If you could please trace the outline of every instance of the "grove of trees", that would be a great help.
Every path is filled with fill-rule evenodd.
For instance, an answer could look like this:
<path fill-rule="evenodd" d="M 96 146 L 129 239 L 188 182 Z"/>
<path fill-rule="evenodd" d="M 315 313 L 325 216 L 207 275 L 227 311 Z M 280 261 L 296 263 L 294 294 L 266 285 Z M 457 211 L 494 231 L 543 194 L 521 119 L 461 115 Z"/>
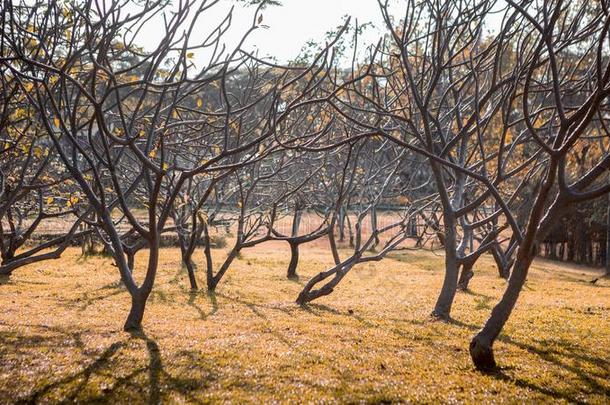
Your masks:
<path fill-rule="evenodd" d="M 271 241 L 284 241 L 291 250 L 285 276 L 298 278 L 299 254 L 314 240 L 326 238 L 334 265 L 306 281 L 296 300 L 301 306 L 330 293 L 361 263 L 384 260 L 392 252 L 407 249 L 442 249 L 444 256 L 443 283 L 431 316 L 448 321 L 457 290 L 468 289 L 479 258 L 489 253 L 498 266 L 498 285 L 505 289 L 485 324 L 469 344 L 474 366 L 484 370 L 496 367 L 493 345 L 514 309 L 534 258 L 541 249 L 560 255 L 552 235 L 562 231 L 578 213 L 595 211 L 600 223 L 605 223 L 610 177 L 610 1 L 543 0 L 428 0 L 378 4 L 385 25 L 379 42 L 367 47 L 358 43 L 358 24 L 348 20 L 309 56 L 283 65 L 253 53 L 243 44 L 262 26 L 266 2 L 239 11 L 253 14 L 238 43 L 225 44 L 235 9 L 211 25 L 209 16 L 222 0 L 73 1 L 69 3 L 33 1 L 3 2 L 1 11 L 0 64 L 0 274 L 7 276 L 30 263 L 59 258 L 68 246 L 94 240 L 111 256 L 132 302 L 124 330 L 141 329 L 148 297 L 154 289 L 164 235 L 175 235 L 192 290 L 200 288 L 198 277 L 209 291 L 215 290 L 242 250 Z M 233 234 L 225 257 L 213 257 L 215 229 L 228 228 Z M 60 233 L 45 239 L 36 238 L 38 228 L 49 222 L 63 224 Z M 561 257 L 593 257 L 593 248 L 561 248 Z M 138 250 L 146 253 L 144 278 L 138 279 L 133 273 Z M 143 33 L 151 23 L 164 34 L 153 44 Z M 608 246 L 598 242 L 597 252 L 609 252 Z"/>

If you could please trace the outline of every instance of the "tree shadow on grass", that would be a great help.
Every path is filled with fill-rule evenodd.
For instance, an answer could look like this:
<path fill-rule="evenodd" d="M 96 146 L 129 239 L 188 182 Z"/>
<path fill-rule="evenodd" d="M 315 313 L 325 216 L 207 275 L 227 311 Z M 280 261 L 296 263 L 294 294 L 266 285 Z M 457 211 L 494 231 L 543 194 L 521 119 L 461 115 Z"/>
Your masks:
<path fill-rule="evenodd" d="M 530 353 L 534 354 L 543 360 L 569 372 L 577 377 L 580 382 L 580 394 L 592 393 L 604 395 L 610 397 L 610 387 L 601 384 L 592 377 L 595 377 L 606 380 L 610 377 L 610 362 L 604 358 L 593 356 L 583 350 L 577 345 L 564 340 L 543 339 L 538 341 L 540 347 L 518 341 L 507 335 L 503 334 L 498 337 L 498 341 L 515 346 Z M 510 376 L 505 373 L 506 368 L 499 367 L 487 373 L 500 380 L 513 382 L 517 386 L 528 388 L 557 399 L 564 399 L 576 403 L 584 403 L 574 394 L 560 391 L 534 384 L 518 377 Z M 477 326 L 452 319 L 451 324 L 473 331 L 480 330 Z M 580 368 L 568 363 L 575 360 L 578 364 L 587 363 L 587 367 Z M 606 374 L 592 371 L 590 366 L 607 370 Z M 558 346 L 560 350 L 548 347 L 550 345 Z M 589 370 L 587 373 L 583 369 Z"/>
<path fill-rule="evenodd" d="M 76 307 L 78 311 L 84 311 L 97 302 L 105 300 L 114 296 L 127 293 L 127 290 L 124 288 L 118 288 L 116 289 L 108 289 L 104 293 L 100 294 L 90 294 L 89 292 L 85 292 L 80 296 L 74 299 L 70 299 L 62 300 L 61 305 L 67 308 L 72 308 Z"/>
<path fill-rule="evenodd" d="M 118 339 L 100 351 L 87 348 L 82 339 L 81 331 L 73 332 L 59 328 L 40 325 L 41 332 L 27 335 L 11 331 L 0 333 L 0 354 L 22 360 L 28 356 L 37 357 L 53 348 L 59 356 L 59 364 L 52 356 L 49 360 L 56 370 L 62 370 L 72 356 L 66 356 L 62 353 L 76 349 L 84 358 L 79 361 L 84 364 L 78 371 L 59 375 L 46 375 L 44 370 L 28 370 L 38 374 L 34 387 L 26 394 L 17 392 L 18 397 L 12 399 L 17 403 L 30 404 L 42 402 L 112 403 L 112 402 L 157 404 L 169 401 L 177 396 L 190 403 L 203 403 L 196 397 L 210 386 L 210 381 L 215 380 L 214 366 L 206 363 L 201 353 L 193 351 L 185 351 L 178 353 L 178 365 L 169 372 L 165 370 L 160 348 L 156 341 L 142 332 L 132 334 Z M 6 391 L 5 399 L 11 398 L 9 392 L 14 389 L 24 390 L 23 383 L 16 380 L 16 387 L 0 387 L 0 392 Z M 146 351 L 146 361 L 143 362 L 133 355 L 141 348 Z M 192 373 L 203 375 L 199 378 L 193 378 Z M 199 362 L 193 362 L 192 358 L 197 358 Z M 4 367 L 0 361 L 0 371 Z M 10 372 L 19 372 L 11 369 Z"/>
<path fill-rule="evenodd" d="M 205 320 L 209 317 L 215 314 L 218 310 L 218 305 L 217 300 L 216 293 L 212 291 L 199 291 L 189 290 L 189 299 L 187 303 L 190 306 L 197 312 L 201 320 Z M 209 313 L 206 313 L 197 303 L 197 298 L 202 296 L 207 296 L 210 302 L 211 306 Z"/>
<path fill-rule="evenodd" d="M 12 280 L 10 275 L 9 275 L 4 274 L 0 275 L 0 286 L 3 285 L 9 284 L 13 284 Z"/>
<path fill-rule="evenodd" d="M 536 384 L 514 375 L 509 375 L 509 367 L 501 367 L 487 374 L 499 380 L 511 383 L 519 387 L 526 388 L 556 399 L 561 399 L 576 403 L 583 403 L 583 399 L 586 395 L 597 394 L 610 397 L 610 388 L 600 383 L 595 379 L 606 380 L 610 377 L 610 361 L 603 358 L 592 355 L 573 342 L 553 339 L 549 340 L 538 340 L 538 346 L 522 342 L 503 334 L 498 337 L 499 341 L 519 348 L 535 355 L 541 359 L 571 373 L 578 379 L 579 383 L 575 390 L 559 390 Z M 382 326 L 376 322 L 353 313 L 346 313 L 326 305 L 314 304 L 309 304 L 302 307 L 306 311 L 314 313 L 326 312 L 332 315 L 348 317 L 359 321 L 364 328 L 378 328 Z M 447 323 L 474 332 L 479 330 L 479 327 L 452 318 Z M 385 324 L 384 327 L 402 338 L 420 340 L 417 336 L 408 335 L 398 328 L 389 328 Z M 425 326 L 426 322 L 413 321 L 408 321 L 418 326 Z M 472 294 L 484 300 L 491 297 L 480 294 Z M 598 369 L 607 370 L 606 372 L 591 370 Z M 433 340 L 430 336 L 424 340 Z M 570 363 L 576 363 L 582 367 L 576 366 Z M 559 349 L 549 347 L 553 345 Z"/>
<path fill-rule="evenodd" d="M 500 368 L 484 373 L 502 381 L 515 385 L 521 388 L 525 388 L 545 395 L 551 397 L 556 400 L 563 400 L 577 404 L 586 404 L 587 402 L 581 400 L 570 394 L 555 390 L 532 383 L 520 378 L 516 378 L 505 373 L 502 368 Z"/>

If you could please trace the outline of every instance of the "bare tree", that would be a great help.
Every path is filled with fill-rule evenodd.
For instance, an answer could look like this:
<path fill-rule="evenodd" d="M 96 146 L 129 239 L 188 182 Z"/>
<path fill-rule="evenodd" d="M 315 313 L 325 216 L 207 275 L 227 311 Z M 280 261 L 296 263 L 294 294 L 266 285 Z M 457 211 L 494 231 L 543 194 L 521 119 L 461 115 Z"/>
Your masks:
<path fill-rule="evenodd" d="M 594 128 L 607 128 L 608 112 L 608 96 L 610 92 L 610 67 L 605 49 L 610 25 L 607 1 L 597 3 L 533 2 L 516 3 L 508 0 L 511 9 L 516 11 L 527 21 L 522 39 L 516 46 L 519 58 L 528 61 L 528 68 L 520 82 L 521 102 L 518 108 L 519 118 L 526 124 L 529 140 L 542 150 L 546 158 L 544 171 L 540 177 L 541 184 L 535 195 L 535 200 L 530 209 L 522 241 L 518 249 L 506 290 L 483 328 L 473 339 L 470 345 L 470 352 L 476 368 L 487 369 L 495 367 L 493 344 L 509 317 L 527 277 L 529 268 L 535 254 L 534 245 L 541 241 L 556 220 L 567 213 L 574 204 L 601 196 L 610 190 L 605 174 L 610 166 L 610 157 L 607 152 L 602 151 L 588 162 L 587 172 L 582 175 L 570 168 L 569 158 L 582 147 L 595 143 Z M 604 137 L 609 133 L 604 129 Z"/>

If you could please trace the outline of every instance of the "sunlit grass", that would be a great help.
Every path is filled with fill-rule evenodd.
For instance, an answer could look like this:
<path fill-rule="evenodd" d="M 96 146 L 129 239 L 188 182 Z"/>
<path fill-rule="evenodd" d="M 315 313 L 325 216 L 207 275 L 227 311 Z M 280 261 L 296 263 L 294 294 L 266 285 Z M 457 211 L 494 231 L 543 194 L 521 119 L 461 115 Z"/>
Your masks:
<path fill-rule="evenodd" d="M 293 303 L 305 279 L 331 264 L 329 255 L 321 246 L 303 250 L 299 270 L 301 282 L 284 279 L 289 253 L 283 244 L 265 244 L 242 253 L 219 286 L 216 294 L 189 293 L 186 273 L 180 269 L 178 249 L 163 249 L 159 276 L 144 318 L 144 334 L 132 336 L 121 331 L 129 306 L 129 296 L 117 282 L 118 272 L 105 257 L 80 258 L 80 249 L 70 249 L 61 260 L 23 268 L 0 284 L 0 401 L 9 403 L 19 400 L 49 402 L 72 400 L 83 402 L 257 402 L 380 402 L 384 401 L 449 402 L 526 402 L 555 401 L 607 403 L 610 397 L 610 282 L 603 280 L 590 285 L 591 274 L 584 270 L 536 262 L 517 307 L 495 350 L 502 369 L 494 374 L 481 374 L 473 369 L 468 354 L 468 340 L 483 323 L 504 287 L 489 257 L 482 260 L 471 283 L 471 293 L 458 293 L 451 323 L 436 322 L 428 318 L 442 280 L 442 257 L 427 252 L 396 253 L 384 261 L 355 268 L 331 295 L 303 308 Z M 204 255 L 197 251 L 196 259 L 201 264 Z M 204 276 L 200 273 L 200 285 L 204 287 Z"/>

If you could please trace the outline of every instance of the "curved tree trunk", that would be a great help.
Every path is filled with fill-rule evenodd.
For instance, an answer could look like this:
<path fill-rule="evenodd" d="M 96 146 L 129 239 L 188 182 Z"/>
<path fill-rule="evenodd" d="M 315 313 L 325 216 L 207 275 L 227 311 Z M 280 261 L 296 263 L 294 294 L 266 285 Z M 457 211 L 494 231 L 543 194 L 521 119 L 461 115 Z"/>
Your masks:
<path fill-rule="evenodd" d="M 508 280 L 510 273 L 510 268 L 512 265 L 512 260 L 507 260 L 505 254 L 501 251 L 501 247 L 497 244 L 496 244 L 491 248 L 491 252 L 495 262 L 498 269 L 499 275 L 502 279 Z"/>
<path fill-rule="evenodd" d="M 143 294 L 139 292 L 131 296 L 132 300 L 131 307 L 130 311 L 124 326 L 124 331 L 137 331 L 141 330 L 143 317 L 148 294 Z"/>
<path fill-rule="evenodd" d="M 470 344 L 470 354 L 476 367 L 481 370 L 489 370 L 495 368 L 496 364 L 492 346 L 508 319 L 516 303 L 526 279 L 529 267 L 531 263 L 531 258 L 524 257 L 515 264 L 506 289 L 501 299 L 493 309 L 490 317 L 483 328 L 472 340 Z"/>
<path fill-rule="evenodd" d="M 191 290 L 195 291 L 198 290 L 198 287 L 195 275 L 195 266 L 192 257 L 193 250 L 187 245 L 187 241 L 185 237 L 178 230 L 178 239 L 181 251 L 182 262 L 187 270 L 190 286 Z"/>
<path fill-rule="evenodd" d="M 341 262 L 336 243 L 334 231 L 335 225 L 335 216 L 331 222 L 329 226 L 328 237 L 332 255 L 335 263 L 337 265 Z"/>
<path fill-rule="evenodd" d="M 531 211 L 526 233 L 522 242 L 518 249 L 507 287 L 502 297 L 493 309 L 490 317 L 481 330 L 472 339 L 470 345 L 470 354 L 476 368 L 482 370 L 489 370 L 495 368 L 496 364 L 493 351 L 493 344 L 507 321 L 516 303 L 524 284 L 535 253 L 534 246 L 544 238 L 548 232 L 552 223 L 561 215 L 564 203 L 558 195 L 544 215 L 546 201 L 554 181 L 557 161 L 552 160 L 544 181 Z"/>
<path fill-rule="evenodd" d="M 303 305 L 320 297 L 331 294 L 333 292 L 334 288 L 357 262 L 359 259 L 353 256 L 344 263 L 339 263 L 329 270 L 324 272 L 319 273 L 310 280 L 299 294 L 296 300 L 296 304 Z M 327 279 L 332 276 L 332 279 L 327 282 L 317 289 L 313 289 L 317 284 Z"/>

